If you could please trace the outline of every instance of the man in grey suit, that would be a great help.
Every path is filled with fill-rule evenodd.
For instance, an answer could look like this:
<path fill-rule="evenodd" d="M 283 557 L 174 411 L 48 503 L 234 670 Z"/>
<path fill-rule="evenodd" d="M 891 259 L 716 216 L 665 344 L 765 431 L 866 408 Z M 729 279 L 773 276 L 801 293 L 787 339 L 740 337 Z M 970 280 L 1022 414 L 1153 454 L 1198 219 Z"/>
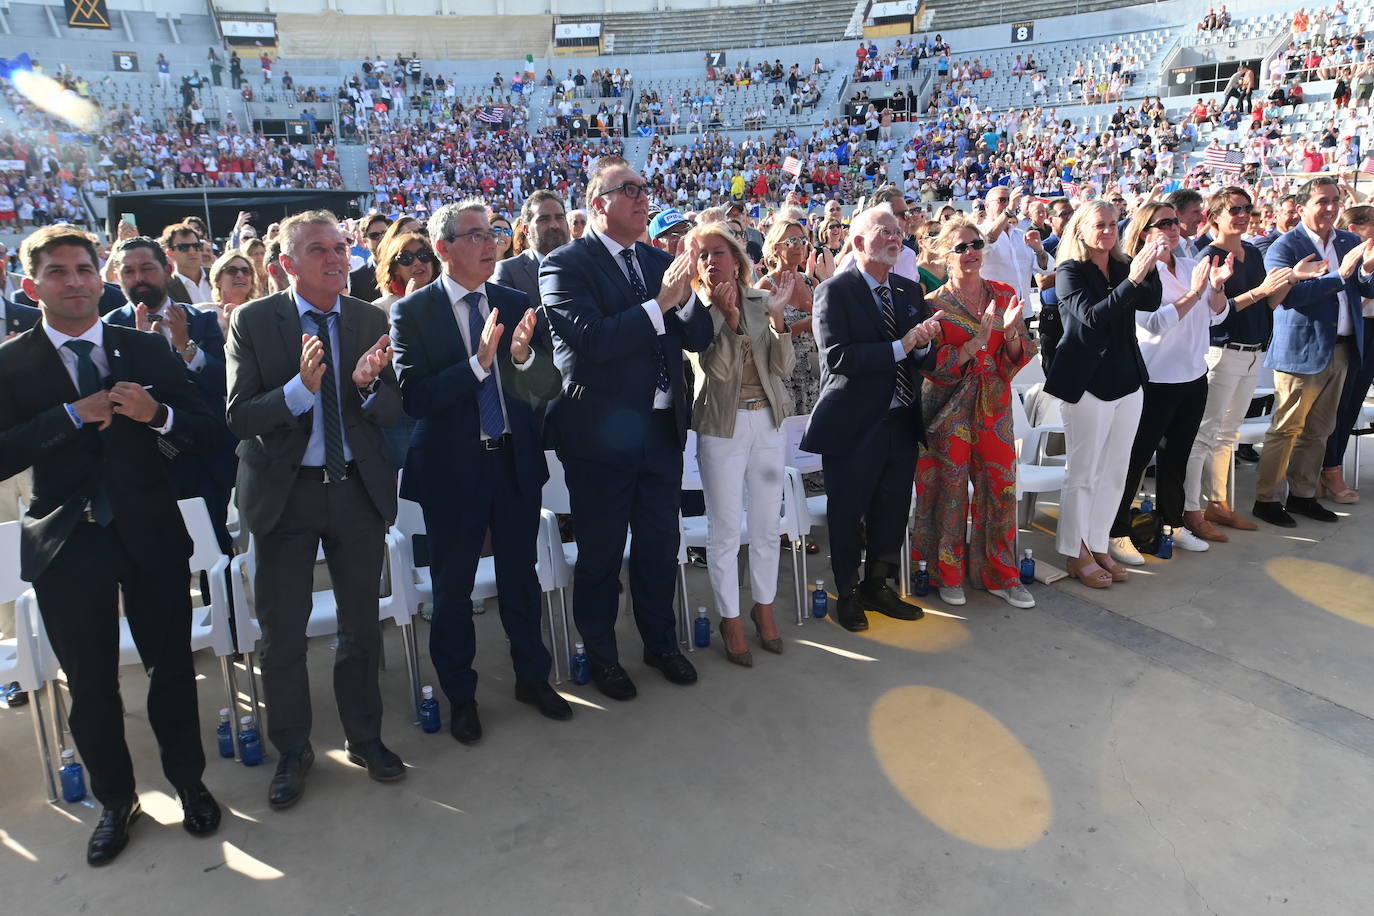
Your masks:
<path fill-rule="evenodd" d="M 235 309 L 226 350 L 229 426 L 242 440 L 237 481 L 240 515 L 254 536 L 257 556 L 256 613 L 263 632 L 261 663 L 268 710 L 268 736 L 281 756 L 269 790 L 269 804 L 278 809 L 293 805 L 303 793 L 305 773 L 312 763 L 310 691 L 306 666 L 306 627 L 310 615 L 314 560 L 322 540 L 337 602 L 338 640 L 334 666 L 334 686 L 350 762 L 366 767 L 371 778 L 388 781 L 404 777 L 404 763 L 380 741 L 381 698 L 378 683 L 380 632 L 377 600 L 386 531 L 396 511 L 395 477 L 386 455 L 382 429 L 398 420 L 400 405 L 385 314 L 371 305 L 344 295 L 349 273 L 349 245 L 333 213 L 314 211 L 291 216 L 281 224 L 282 265 L 292 281 L 289 289 Z"/>
<path fill-rule="evenodd" d="M 570 233 L 563 201 L 552 191 L 541 189 L 533 192 L 524 202 L 520 216 L 527 226 L 528 248 L 519 255 L 503 260 L 497 264 L 491 281 L 496 284 L 525 292 L 536 307 L 541 303 L 538 274 L 543 258 L 570 241 Z"/>

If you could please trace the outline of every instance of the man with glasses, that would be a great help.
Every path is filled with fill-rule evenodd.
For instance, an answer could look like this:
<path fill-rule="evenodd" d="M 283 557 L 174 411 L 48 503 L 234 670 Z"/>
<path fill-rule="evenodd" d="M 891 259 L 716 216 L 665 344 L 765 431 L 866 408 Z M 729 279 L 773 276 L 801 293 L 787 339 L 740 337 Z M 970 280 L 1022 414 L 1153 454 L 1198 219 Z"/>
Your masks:
<path fill-rule="evenodd" d="M 380 212 L 372 211 L 362 218 L 356 226 L 355 238 L 358 245 L 366 251 L 362 264 L 350 272 L 348 291 L 349 295 L 370 302 L 374 301 L 381 296 L 376 284 L 376 271 L 375 254 L 378 246 L 390 225 L 390 219 Z"/>
<path fill-rule="evenodd" d="M 472 591 L 485 537 L 489 529 L 500 597 L 500 614 L 515 670 L 515 698 L 557 721 L 572 718 L 571 706 L 548 685 L 552 658 L 542 639 L 540 590 L 535 570 L 542 487 L 548 477 L 542 442 L 543 407 L 558 391 L 561 379 L 543 335 L 538 334 L 535 306 L 525 293 L 487 281 L 495 268 L 496 238 L 481 200 L 471 199 L 441 207 L 429 218 L 429 231 L 444 269 L 439 280 L 393 304 L 392 338 L 404 411 L 418 421 L 406 459 L 400 496 L 420 502 L 429 539 L 434 590 L 430 653 L 441 686 L 452 705 L 450 732 L 460 743 L 473 744 L 483 736 L 477 706 Z"/>
<path fill-rule="evenodd" d="M 562 199 L 552 191 L 540 189 L 533 192 L 525 201 L 520 216 L 526 226 L 528 246 L 520 255 L 504 259 L 497 264 L 491 280 L 496 284 L 525 292 L 536 309 L 540 302 L 538 273 L 540 265 L 546 256 L 570 241 L 569 226 Z"/>
<path fill-rule="evenodd" d="M 631 700 L 638 691 L 620 663 L 614 630 L 620 596 L 620 573 L 627 531 L 632 534 L 629 574 L 634 615 L 644 646 L 644 662 L 678 685 L 695 683 L 696 671 L 679 650 L 674 611 L 682 457 L 690 416 L 690 402 L 682 368 L 683 351 L 703 352 L 714 338 L 711 318 L 692 293 L 690 282 L 696 271 L 694 244 L 675 258 L 639 241 L 648 221 L 649 190 L 643 179 L 620 157 L 604 156 L 589 175 L 585 197 L 590 209 L 588 233 L 545 258 L 540 274 L 543 312 L 552 329 L 555 359 L 562 374 L 562 396 L 549 408 L 549 438 L 564 465 L 579 548 L 574 581 L 574 616 L 590 660 L 594 682 L 605 695 L 618 700 Z"/>
<path fill-rule="evenodd" d="M 835 621 L 850 631 L 867 630 L 866 608 L 903 621 L 920 619 L 922 610 L 903 601 L 888 583 L 905 560 L 901 549 L 910 503 L 919 443 L 925 441 L 921 405 L 921 369 L 933 367 L 930 343 L 938 334 L 938 314 L 931 317 L 919 283 L 894 273 L 904 232 L 885 204 L 864 211 L 855 219 L 850 233 L 855 252 L 852 265 L 821 284 L 815 293 L 814 330 L 822 361 L 821 391 L 801 442 L 802 449 L 821 455 L 827 496 L 832 570 L 838 596 Z M 859 585 L 860 553 L 866 547 L 863 585 Z"/>
<path fill-rule="evenodd" d="M 201 303 L 213 301 L 213 289 L 209 279 L 209 272 L 204 266 L 201 237 L 192 224 L 185 222 L 167 226 L 159 242 L 175 268 L 168 282 L 168 291 L 174 301 L 186 303 Z"/>

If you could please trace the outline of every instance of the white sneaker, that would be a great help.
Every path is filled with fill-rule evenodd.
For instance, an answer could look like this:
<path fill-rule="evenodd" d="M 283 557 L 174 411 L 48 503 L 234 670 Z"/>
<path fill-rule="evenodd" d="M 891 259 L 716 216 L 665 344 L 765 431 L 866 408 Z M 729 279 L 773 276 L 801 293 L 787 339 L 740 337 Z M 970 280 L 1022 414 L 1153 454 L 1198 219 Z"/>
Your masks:
<path fill-rule="evenodd" d="M 962 587 L 955 587 L 951 588 L 941 587 L 938 589 L 941 600 L 945 603 L 952 606 L 962 606 L 966 604 L 966 599 L 964 591 Z"/>
<path fill-rule="evenodd" d="M 1197 552 L 1204 552 L 1209 550 L 1209 543 L 1198 537 L 1186 528 L 1180 527 L 1173 530 L 1173 543 L 1176 548 Z"/>
<path fill-rule="evenodd" d="M 1026 586 L 1017 583 L 1006 589 L 989 589 L 987 593 L 1001 598 L 1013 607 L 1024 609 L 1034 608 L 1037 604 Z"/>
<path fill-rule="evenodd" d="M 1118 562 L 1130 566 L 1139 566 L 1144 565 L 1144 558 L 1137 550 L 1129 537 L 1110 538 L 1109 545 L 1109 556 Z"/>

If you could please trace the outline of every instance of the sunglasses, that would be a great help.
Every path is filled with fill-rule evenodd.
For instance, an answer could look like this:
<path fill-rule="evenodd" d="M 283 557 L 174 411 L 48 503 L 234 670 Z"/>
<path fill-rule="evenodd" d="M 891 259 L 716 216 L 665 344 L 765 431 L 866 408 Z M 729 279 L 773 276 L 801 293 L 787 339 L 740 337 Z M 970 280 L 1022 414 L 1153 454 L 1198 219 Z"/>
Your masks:
<path fill-rule="evenodd" d="M 418 251 L 403 251 L 394 258 L 394 262 L 404 267 L 409 267 L 417 260 L 424 264 L 432 264 L 437 262 L 437 258 L 434 253 L 427 249 L 422 249 Z"/>
<path fill-rule="evenodd" d="M 969 242 L 960 243 L 953 246 L 951 250 L 955 254 L 961 256 L 971 250 L 978 251 L 985 249 L 986 241 L 981 238 L 977 238 Z"/>
<path fill-rule="evenodd" d="M 1166 218 L 1147 224 L 1147 229 L 1155 229 L 1168 230 L 1180 226 L 1180 221 L 1176 218 Z"/>

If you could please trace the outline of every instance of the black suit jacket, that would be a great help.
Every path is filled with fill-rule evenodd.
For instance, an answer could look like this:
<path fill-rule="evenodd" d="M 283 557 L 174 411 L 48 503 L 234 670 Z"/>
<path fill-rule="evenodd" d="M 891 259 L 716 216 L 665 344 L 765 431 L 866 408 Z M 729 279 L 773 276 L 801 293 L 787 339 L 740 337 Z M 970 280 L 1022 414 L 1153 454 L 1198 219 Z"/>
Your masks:
<path fill-rule="evenodd" d="M 393 303 L 391 333 L 403 410 L 417 421 L 407 455 L 400 496 L 424 503 L 449 498 L 461 502 L 464 488 L 483 479 L 475 473 L 480 456 L 479 382 L 470 365 L 471 354 L 464 344 L 444 282 L 440 279 Z M 535 334 L 533 361 L 524 371 L 513 366 L 509 345 L 515 324 L 531 305 L 523 293 L 488 282 L 484 289 L 490 307 L 499 311 L 499 320 L 508 329 L 499 342 L 496 361 L 520 488 L 537 496 L 548 476 L 542 442 L 542 419 L 544 406 L 558 392 L 561 379 L 547 345 Z"/>
<path fill-rule="evenodd" d="M 33 493 L 23 524 L 21 544 L 21 575 L 30 583 L 45 570 L 75 528 L 88 500 L 102 484 L 108 493 L 117 531 L 135 560 L 165 556 L 190 557 L 193 545 L 184 527 L 168 463 L 158 445 L 159 433 L 146 425 L 117 414 L 104 432 L 91 423 L 77 429 L 63 405 L 80 397 L 41 323 L 0 347 L 0 479 L 33 467 Z M 208 412 L 178 359 L 159 336 L 107 324 L 103 348 L 110 365 L 110 382 L 131 381 L 148 386 L 153 397 L 173 409 L 173 425 L 165 439 L 180 452 L 207 452 L 222 442 L 224 422 Z"/>
<path fill-rule="evenodd" d="M 562 376 L 562 393 L 549 407 L 546 442 L 568 456 L 618 463 L 641 448 L 651 421 L 657 374 L 656 341 L 661 343 L 668 370 L 679 441 L 685 445 L 690 419 L 690 394 L 682 371 L 683 351 L 702 352 L 713 340 L 713 324 L 703 303 L 697 302 L 685 321 L 676 310 L 664 315 L 665 334 L 659 336 L 622 271 L 600 239 L 590 232 L 545 257 L 540 272 L 541 310 L 552 331 L 555 361 Z M 651 296 L 657 292 L 672 256 L 641 242 L 634 248 L 645 286 Z"/>
<path fill-rule="evenodd" d="M 23 333 L 35 326 L 41 316 L 41 309 L 4 299 L 5 328 L 0 337 L 2 339 L 9 334 Z"/>
<path fill-rule="evenodd" d="M 800 444 L 805 450 L 821 455 L 847 452 L 887 414 L 894 396 L 898 372 L 908 373 L 915 396 L 909 413 L 919 441 L 925 442 L 921 403 L 922 369 L 933 365 L 933 346 L 922 359 L 910 354 L 898 362 L 894 357 L 892 343 L 930 315 L 918 282 L 890 273 L 887 284 L 892 291 L 898 338 L 888 335 L 876 298 L 856 264 L 822 282 L 814 295 L 813 329 L 822 358 L 821 391 Z"/>
<path fill-rule="evenodd" d="M 1135 311 L 1156 311 L 1161 305 L 1162 288 L 1157 272 L 1153 272 L 1139 285 L 1128 280 L 1129 262 L 1109 259 L 1109 278 L 1091 261 L 1065 260 L 1056 265 L 1056 287 L 1063 332 L 1043 390 L 1069 403 L 1077 403 L 1085 391 L 1102 400 L 1116 400 L 1139 389 L 1149 376 L 1137 342 Z"/>

